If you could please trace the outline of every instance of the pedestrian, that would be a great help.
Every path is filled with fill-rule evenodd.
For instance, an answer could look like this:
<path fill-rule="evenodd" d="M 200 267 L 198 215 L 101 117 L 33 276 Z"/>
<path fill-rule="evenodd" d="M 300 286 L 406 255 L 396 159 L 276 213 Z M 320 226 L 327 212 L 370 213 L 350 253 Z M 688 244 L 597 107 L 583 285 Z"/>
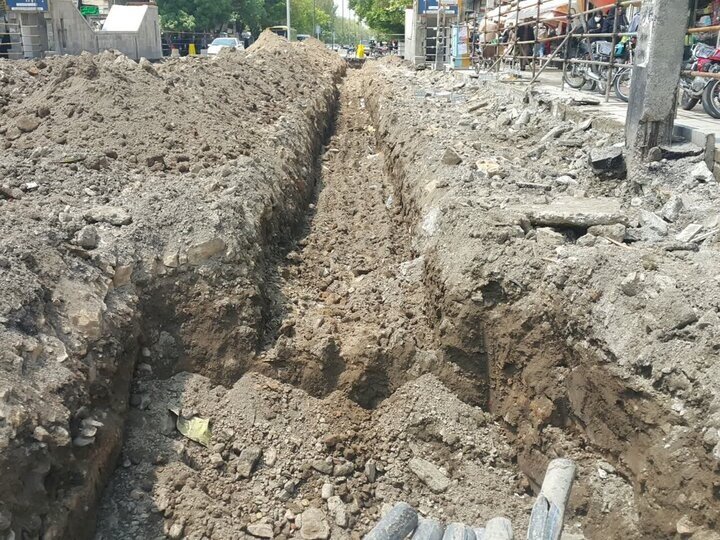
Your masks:
<path fill-rule="evenodd" d="M 548 28 L 543 24 L 539 24 L 538 27 L 537 38 L 537 42 L 534 48 L 534 56 L 537 58 L 541 58 L 545 56 L 545 47 L 547 42 L 543 41 L 549 37 Z"/>
<path fill-rule="evenodd" d="M 594 15 L 588 22 L 588 34 L 600 34 L 603 28 L 604 18 L 601 12 L 597 11 Z M 593 41 L 597 40 L 597 38 L 592 38 Z"/>
<path fill-rule="evenodd" d="M 616 8 L 612 7 L 609 11 L 607 17 L 605 17 L 602 24 L 601 33 L 606 34 L 612 34 L 615 30 Z M 621 8 L 617 15 L 617 31 L 622 32 L 628 25 L 627 20 Z"/>
<path fill-rule="evenodd" d="M 629 32 L 631 33 L 635 33 L 638 31 L 640 22 L 640 9 L 636 10 L 631 20 L 629 28 Z"/>
<path fill-rule="evenodd" d="M 524 71 L 530 60 L 532 49 L 532 44 L 527 42 L 535 42 L 535 33 L 533 27 L 527 23 L 518 27 L 517 36 L 517 51 L 519 52 L 521 69 Z"/>

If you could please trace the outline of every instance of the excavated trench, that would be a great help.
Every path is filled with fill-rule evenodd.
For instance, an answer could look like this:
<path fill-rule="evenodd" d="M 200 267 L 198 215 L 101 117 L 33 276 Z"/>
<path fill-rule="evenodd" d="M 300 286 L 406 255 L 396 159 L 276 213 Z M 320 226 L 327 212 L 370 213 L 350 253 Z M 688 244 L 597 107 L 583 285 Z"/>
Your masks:
<path fill-rule="evenodd" d="M 434 253 L 420 253 L 412 234 L 419 217 L 414 201 L 403 191 L 404 173 L 391 144 L 378 136 L 365 93 L 366 74 L 350 71 L 337 98 L 340 111 L 329 105 L 327 117 L 318 121 L 318 136 L 302 165 L 310 172 L 297 207 L 308 211 L 305 215 L 273 216 L 263 226 L 264 249 L 249 277 L 257 287 L 251 292 L 232 290 L 233 302 L 227 302 L 225 287 L 198 289 L 194 274 L 156 282 L 144 290 L 141 348 L 132 385 L 125 448 L 100 506 L 97 538 L 180 537 L 187 519 L 154 500 L 149 510 L 140 503 L 155 491 L 159 472 L 174 455 L 197 471 L 207 467 L 182 446 L 171 427 L 155 426 L 145 411 L 169 407 L 198 391 L 181 372 L 199 373 L 229 390 L 247 372 L 255 372 L 323 398 L 337 392 L 371 412 L 405 383 L 430 372 L 465 402 L 491 411 L 503 424 L 517 452 L 512 460 L 530 481 L 521 487 L 529 494 L 538 489 L 547 460 L 563 452 L 581 461 L 581 473 L 571 505 L 572 518 L 581 523 L 588 538 L 658 538 L 671 536 L 675 521 L 691 506 L 688 501 L 674 502 L 678 482 L 660 479 L 669 467 L 686 471 L 690 500 L 696 492 L 713 493 L 712 478 L 699 474 L 710 467 L 698 451 L 690 468 L 663 450 L 663 409 L 646 396 L 636 394 L 607 372 L 592 348 L 581 358 L 566 337 L 573 324 L 558 305 L 553 319 L 531 316 L 515 306 L 519 295 L 499 278 L 482 288 L 483 306 L 473 302 L 443 281 L 443 260 Z M 592 471 L 598 461 L 607 462 L 635 492 L 635 509 L 602 507 L 584 473 Z M 697 436 L 690 433 L 678 444 L 697 445 Z M 637 523 L 627 516 L 639 511 Z M 213 399 L 210 390 L 200 398 Z M 707 517 L 707 507 L 696 513 Z M 168 401 L 154 402 L 159 394 Z M 182 410 L 183 415 L 203 412 Z M 356 429 L 368 427 L 359 420 Z"/>

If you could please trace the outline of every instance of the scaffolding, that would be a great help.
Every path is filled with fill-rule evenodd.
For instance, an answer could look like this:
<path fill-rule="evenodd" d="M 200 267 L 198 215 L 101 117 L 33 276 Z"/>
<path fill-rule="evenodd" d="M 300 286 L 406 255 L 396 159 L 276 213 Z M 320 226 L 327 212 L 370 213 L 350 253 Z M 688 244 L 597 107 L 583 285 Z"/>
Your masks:
<path fill-rule="evenodd" d="M 637 36 L 636 25 L 631 24 L 632 15 L 640 9 L 643 0 L 598 0 L 594 2 L 583 0 L 506 0 L 493 9 L 486 9 L 484 16 L 476 24 L 471 52 L 475 68 L 486 73 L 519 72 L 530 66 L 533 75 L 529 78 L 517 77 L 518 82 L 534 82 L 550 65 L 560 68 L 563 74 L 562 85 L 569 84 L 577 89 L 589 85 L 598 87 L 608 101 L 613 86 L 621 99 L 626 99 L 632 77 L 634 44 Z M 696 19 L 691 22 L 687 35 L 713 35 L 716 48 L 720 42 L 720 2 L 712 1 L 718 8 L 708 24 L 701 26 L 693 25 Z M 709 71 L 686 71 L 683 76 L 720 79 L 720 73 Z M 593 18 L 607 12 L 610 16 L 602 29 L 593 23 Z M 698 3 L 704 0 L 693 0 L 697 11 Z"/>

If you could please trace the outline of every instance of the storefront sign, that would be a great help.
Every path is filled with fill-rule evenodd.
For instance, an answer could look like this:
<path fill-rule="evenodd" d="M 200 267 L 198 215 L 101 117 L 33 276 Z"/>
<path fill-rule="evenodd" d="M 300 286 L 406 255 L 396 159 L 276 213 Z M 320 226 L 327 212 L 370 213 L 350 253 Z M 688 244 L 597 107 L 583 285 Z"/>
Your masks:
<path fill-rule="evenodd" d="M 443 12 L 443 11 L 447 14 L 457 14 L 457 0 L 453 1 L 454 0 L 444 0 L 441 2 L 442 6 L 438 6 L 438 0 L 418 0 L 418 10 L 419 14 L 423 14 Z"/>
<path fill-rule="evenodd" d="M 42 11 L 48 11 L 48 0 L 37 0 L 33 1 L 25 0 L 6 0 L 8 6 L 10 10 L 15 11 L 31 11 L 35 12 Z"/>

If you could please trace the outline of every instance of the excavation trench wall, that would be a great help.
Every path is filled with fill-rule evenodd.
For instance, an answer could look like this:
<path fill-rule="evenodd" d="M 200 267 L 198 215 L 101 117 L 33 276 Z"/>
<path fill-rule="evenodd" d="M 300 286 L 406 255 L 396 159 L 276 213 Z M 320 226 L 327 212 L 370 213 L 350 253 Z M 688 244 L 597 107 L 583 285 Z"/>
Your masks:
<path fill-rule="evenodd" d="M 265 35 L 247 52 L 224 54 L 213 60 L 171 62 L 156 69 L 111 53 L 64 58 L 40 63 L 14 64 L 4 84 L 24 87 L 25 100 L 13 101 L 20 93 L 9 88 L 2 119 L 6 151 L 0 163 L 5 174 L 1 258 L 5 287 L 0 309 L 0 537 L 85 538 L 93 533 L 95 508 L 103 486 L 117 464 L 128 405 L 139 406 L 129 394 L 135 367 L 165 377 L 184 370 L 199 372 L 220 383 L 232 383 L 247 369 L 262 344 L 271 299 L 266 267 L 285 239 L 294 235 L 315 188 L 316 166 L 322 143 L 331 126 L 344 64 L 317 42 L 292 46 L 275 37 Z M 100 155 L 86 155 L 83 139 L 88 131 Z M 96 134 L 94 121 L 105 123 Z"/>
<path fill-rule="evenodd" d="M 688 257 L 676 258 L 648 242 L 633 250 L 616 243 L 577 240 L 588 231 L 546 228 L 534 221 L 538 211 L 568 192 L 550 179 L 575 166 L 569 182 L 585 190 L 576 198 L 614 194 L 619 208 L 628 208 L 630 196 L 644 191 L 632 183 L 598 183 L 577 152 L 542 138 L 559 125 L 581 138 L 592 126 L 552 118 L 549 109 L 527 106 L 500 87 L 470 87 L 438 74 L 422 74 L 386 64 L 373 67 L 367 75 L 374 126 L 409 223 L 415 224 L 418 252 L 426 257 L 424 281 L 428 291 L 427 311 L 434 318 L 441 362 L 455 364 L 458 376 L 450 386 L 466 401 L 488 407 L 513 435 L 518 464 L 537 491 L 548 460 L 563 454 L 578 459 L 581 469 L 571 504 L 573 514 L 585 516 L 585 534 L 591 538 L 668 538 L 689 527 L 699 538 L 716 528 L 720 507 L 717 466 L 707 414 L 715 410 L 713 389 L 704 385 L 703 377 L 718 377 L 711 359 L 717 349 L 717 334 L 695 324 L 700 313 L 716 317 L 716 291 L 703 299 L 703 278 L 692 279 L 699 266 L 710 275 L 719 255 L 710 245 Z M 625 507 L 604 504 L 603 487 L 596 484 L 597 463 L 611 463 L 607 468 L 633 486 L 636 501 Z M 621 280 L 636 270 L 647 282 L 644 300 L 620 291 Z M 677 171 L 651 171 L 664 176 L 666 189 Z M 644 204 L 658 204 L 651 189 L 646 188 Z M 653 279 L 675 285 L 649 291 Z M 698 358 L 692 368 L 680 366 L 691 354 Z M 641 227 L 628 210 L 624 224 Z M 682 372 L 683 389 L 669 381 Z"/>

